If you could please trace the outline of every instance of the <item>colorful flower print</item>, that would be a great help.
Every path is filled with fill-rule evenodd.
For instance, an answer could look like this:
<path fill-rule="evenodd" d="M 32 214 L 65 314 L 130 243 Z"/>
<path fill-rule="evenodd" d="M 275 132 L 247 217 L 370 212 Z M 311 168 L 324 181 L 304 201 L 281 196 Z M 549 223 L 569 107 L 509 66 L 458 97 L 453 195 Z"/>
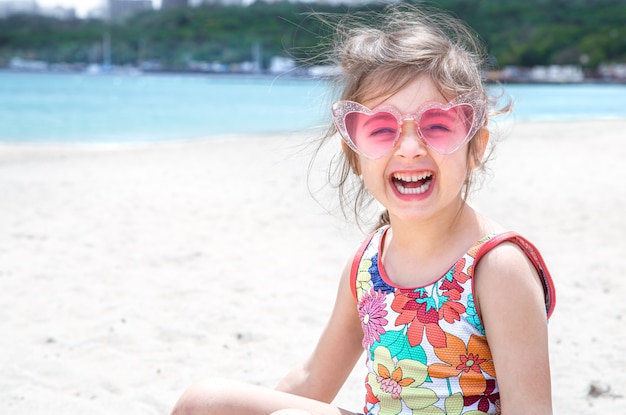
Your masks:
<path fill-rule="evenodd" d="M 356 278 L 356 284 L 357 298 L 361 298 L 365 292 L 369 291 L 373 284 L 371 280 L 371 276 L 368 269 L 372 266 L 372 261 L 368 259 L 362 259 L 359 264 L 359 266 Z"/>
<path fill-rule="evenodd" d="M 496 388 L 496 383 L 494 379 L 489 379 L 486 383 L 486 388 L 482 395 L 476 396 L 468 396 L 464 397 L 464 406 L 470 406 L 478 402 L 478 410 L 482 412 L 488 412 L 490 408 L 490 404 L 493 404 L 497 407 L 499 407 L 499 392 L 493 393 Z"/>
<path fill-rule="evenodd" d="M 408 325 L 407 336 L 412 347 L 421 344 L 424 331 L 426 332 L 427 339 L 433 347 L 445 347 L 446 343 L 445 333 L 438 324 L 439 320 L 439 313 L 435 305 L 434 300 L 424 289 L 398 289 L 395 293 L 395 297 L 391 306 L 393 310 L 399 313 L 395 323 L 397 325 Z"/>
<path fill-rule="evenodd" d="M 382 279 L 379 268 L 378 263 L 379 256 L 377 252 L 372 258 L 371 262 L 372 262 L 371 266 L 368 270 L 371 276 L 371 280 L 375 291 L 379 291 L 383 293 L 390 293 L 394 292 L 396 288 L 389 285 Z"/>
<path fill-rule="evenodd" d="M 450 300 L 461 300 L 461 294 L 464 290 L 459 283 L 455 280 L 449 280 L 444 277 L 444 278 L 439 287 L 442 292 L 442 296 L 443 296 Z"/>
<path fill-rule="evenodd" d="M 441 292 L 440 296 L 439 319 L 452 324 L 455 321 L 460 321 L 461 316 L 466 310 L 465 306 L 459 302 L 462 294 L 465 290 L 461 285 L 469 279 L 469 276 L 463 272 L 466 263 L 465 258 L 461 258 L 449 271 L 442 279 L 439 288 Z"/>
<path fill-rule="evenodd" d="M 443 278 L 444 280 L 457 283 L 455 284 L 460 287 L 460 284 L 464 284 L 470 277 L 465 271 L 466 263 L 467 262 L 465 258 L 460 258 L 455 264 L 446 274 Z"/>
<path fill-rule="evenodd" d="M 380 341 L 375 342 L 370 348 L 370 360 L 374 360 L 374 351 L 380 346 L 384 346 L 390 351 L 391 357 L 396 360 L 411 359 L 427 365 L 427 357 L 422 345 L 412 346 L 409 344 L 408 339 L 405 334 L 406 330 L 400 330 L 396 331 L 390 330 L 380 335 Z"/>
<path fill-rule="evenodd" d="M 452 301 L 445 301 L 441 306 L 439 310 L 439 318 L 449 323 L 453 323 L 455 321 L 460 321 L 460 315 L 466 311 L 466 309 L 464 305 L 458 302 Z"/>
<path fill-rule="evenodd" d="M 484 337 L 485 333 L 486 335 L 484 327 L 476 309 L 475 304 L 474 298 L 472 294 L 468 294 L 467 311 L 467 321 L 480 332 Z"/>
<path fill-rule="evenodd" d="M 374 371 L 368 375 L 368 382 L 371 386 L 373 395 L 380 401 L 380 408 L 379 415 L 398 415 L 403 409 L 402 403 L 415 414 L 436 415 L 443 415 L 444 411 L 432 405 L 438 401 L 437 395 L 430 389 L 421 387 L 428 375 L 427 367 L 419 362 L 407 359 L 403 359 L 396 362 L 392 359 L 389 350 L 385 347 L 379 345 L 374 352 L 375 358 L 373 362 Z"/>
<path fill-rule="evenodd" d="M 363 413 L 368 414 L 370 411 L 371 407 L 376 404 L 380 402 L 380 401 L 374 394 L 370 385 L 366 383 L 366 405 L 363 409 Z M 369 406 L 370 408 L 367 407 Z"/>
<path fill-rule="evenodd" d="M 446 334 L 447 346 L 443 348 L 435 348 L 434 351 L 437 356 L 443 363 L 435 363 L 429 366 L 428 372 L 431 377 L 438 378 L 459 377 L 459 384 L 465 396 L 482 395 L 487 388 L 487 380 L 484 373 L 488 374 L 490 377 L 495 378 L 495 369 L 491 354 L 485 338 L 471 335 L 467 345 L 459 338 L 450 334 Z"/>
<path fill-rule="evenodd" d="M 363 348 L 368 349 L 376 341 L 380 341 L 380 335 L 386 332 L 384 327 L 389 323 L 384 317 L 389 313 L 385 309 L 385 295 L 379 292 L 367 292 L 363 297 L 359 303 L 359 314 L 364 334 L 362 342 Z"/>
<path fill-rule="evenodd" d="M 381 277 L 378 266 L 378 253 L 371 260 L 363 258 L 360 262 L 356 277 L 356 288 L 357 298 L 359 299 L 368 291 L 373 288 L 375 291 L 379 291 L 383 293 L 391 293 L 396 289 L 388 285 Z"/>
<path fill-rule="evenodd" d="M 470 277 L 469 276 L 464 270 L 466 265 L 466 258 L 462 258 L 457 261 L 457 262 L 454 267 L 452 272 L 452 276 L 454 280 L 461 284 L 465 283 Z"/>

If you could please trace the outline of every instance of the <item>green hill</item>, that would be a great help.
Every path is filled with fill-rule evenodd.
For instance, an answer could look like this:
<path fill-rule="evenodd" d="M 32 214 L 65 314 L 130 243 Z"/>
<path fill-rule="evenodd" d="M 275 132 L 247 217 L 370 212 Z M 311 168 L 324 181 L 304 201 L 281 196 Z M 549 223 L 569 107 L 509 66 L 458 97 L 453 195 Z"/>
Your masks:
<path fill-rule="evenodd" d="M 359 11 L 358 7 L 333 6 L 285 2 L 269 3 L 257 2 L 247 7 L 217 6 L 144 12 L 121 22 L 112 23 L 96 20 L 61 20 L 38 16 L 15 15 L 0 20 L 0 65 L 5 65 L 14 57 L 52 62 L 77 63 L 103 62 L 102 40 L 105 33 L 110 33 L 113 64 L 136 64 L 146 61 L 158 61 L 167 69 L 185 69 L 189 61 L 221 62 L 226 64 L 251 60 L 254 49 L 260 53 L 265 66 L 272 56 L 280 55 L 303 58 L 311 48 L 328 36 L 328 29 L 309 12 L 340 13 Z M 424 4 L 446 10 L 468 22 L 486 42 L 495 68 L 507 65 L 528 66 L 555 64 L 582 64 L 593 71 L 602 62 L 626 62 L 626 1 L 608 0 L 443 0 Z M 382 5 L 362 6 L 375 9 Z"/>

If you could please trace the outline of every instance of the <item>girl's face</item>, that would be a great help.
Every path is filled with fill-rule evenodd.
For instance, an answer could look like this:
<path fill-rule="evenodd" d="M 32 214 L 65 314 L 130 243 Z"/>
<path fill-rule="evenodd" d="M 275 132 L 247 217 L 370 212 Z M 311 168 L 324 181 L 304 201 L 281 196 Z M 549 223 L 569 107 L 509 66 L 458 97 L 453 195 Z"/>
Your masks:
<path fill-rule="evenodd" d="M 448 213 L 456 216 L 463 203 L 462 190 L 468 170 L 467 160 L 468 144 L 464 145 L 451 155 L 442 155 L 428 148 L 419 136 L 414 121 L 404 121 L 399 141 L 394 149 L 379 159 L 373 160 L 358 156 L 358 162 L 365 186 L 375 199 L 389 211 L 391 219 L 410 220 L 431 220 Z M 393 106 L 402 113 L 414 113 L 426 102 L 438 102 L 444 104 L 449 101 L 440 92 L 430 78 L 423 76 L 417 78 L 397 93 L 382 101 L 366 101 L 361 104 L 371 108 L 386 105 Z"/>

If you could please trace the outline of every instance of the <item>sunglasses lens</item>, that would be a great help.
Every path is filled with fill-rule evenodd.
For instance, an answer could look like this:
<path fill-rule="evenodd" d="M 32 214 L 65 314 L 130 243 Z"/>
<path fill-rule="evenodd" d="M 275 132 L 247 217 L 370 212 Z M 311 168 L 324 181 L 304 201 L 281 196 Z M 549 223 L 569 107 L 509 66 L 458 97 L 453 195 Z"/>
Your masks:
<path fill-rule="evenodd" d="M 360 112 L 348 112 L 344 118 L 346 130 L 353 144 L 365 155 L 372 158 L 378 158 L 392 149 L 399 134 L 399 126 L 398 121 L 394 115 L 388 112 L 379 112 L 372 114 L 368 114 Z"/>
<path fill-rule="evenodd" d="M 469 104 L 459 104 L 447 110 L 440 108 L 429 109 L 422 114 L 419 124 L 419 131 L 424 140 L 435 150 L 443 154 L 449 154 L 453 152 L 464 143 L 471 131 L 474 123 L 474 112 L 473 107 Z"/>

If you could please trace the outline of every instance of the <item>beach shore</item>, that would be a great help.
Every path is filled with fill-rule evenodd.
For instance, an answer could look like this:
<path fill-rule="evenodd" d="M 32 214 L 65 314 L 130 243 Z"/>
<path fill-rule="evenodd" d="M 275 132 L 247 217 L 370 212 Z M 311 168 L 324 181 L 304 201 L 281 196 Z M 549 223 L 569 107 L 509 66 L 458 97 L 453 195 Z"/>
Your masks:
<path fill-rule="evenodd" d="M 184 388 L 202 377 L 230 377 L 270 387 L 311 351 L 330 313 L 340 272 L 364 235 L 356 226 L 325 210 L 334 207 L 332 189 L 318 192 L 319 204 L 310 196 L 306 179 L 310 153 L 304 146 L 310 133 L 273 136 L 241 136 L 154 144 L 102 145 L 0 145 L 0 414 L 167 414 Z M 473 205 L 505 226 L 523 233 L 541 249 L 557 286 L 557 306 L 549 326 L 555 415 L 621 414 L 626 406 L 626 304 L 619 295 L 626 290 L 626 163 L 626 121 L 556 122 L 518 123 L 508 128 L 494 155 L 486 181 L 472 200 Z M 362 371 L 357 367 L 335 402 L 357 412 L 363 407 Z M 312 189 L 317 189 L 326 175 L 325 153 L 312 171 Z"/>

